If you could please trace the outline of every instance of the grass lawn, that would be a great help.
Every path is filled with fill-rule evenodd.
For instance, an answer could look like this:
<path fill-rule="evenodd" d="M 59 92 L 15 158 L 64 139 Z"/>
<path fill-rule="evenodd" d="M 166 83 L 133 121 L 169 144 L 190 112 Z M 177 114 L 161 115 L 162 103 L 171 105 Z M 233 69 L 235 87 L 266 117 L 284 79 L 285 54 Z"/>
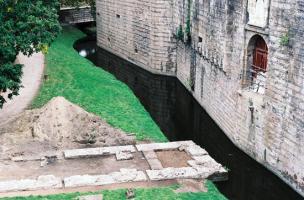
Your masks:
<path fill-rule="evenodd" d="M 32 107 L 37 108 L 42 106 L 48 102 L 51 98 L 58 96 L 62 96 L 74 103 L 79 105 L 89 112 L 94 113 L 104 119 L 110 124 L 127 132 L 135 133 L 138 140 L 148 139 L 153 141 L 162 142 L 167 141 L 166 138 L 136 97 L 128 86 L 118 80 L 111 74 L 97 67 L 92 63 L 86 59 L 78 55 L 77 51 L 73 49 L 73 43 L 86 35 L 74 27 L 66 27 L 49 49 L 46 59 L 46 73 L 50 77 L 43 84 L 39 94 L 33 102 Z"/>
<path fill-rule="evenodd" d="M 136 189 L 135 192 L 136 198 L 135 196 L 134 200 L 227 200 L 224 196 L 220 194 L 214 185 L 209 181 L 207 181 L 206 185 L 208 189 L 208 193 L 176 193 L 173 191 L 179 187 L 177 186 L 165 187 L 161 188 L 141 189 Z M 78 196 L 83 195 L 88 195 L 84 193 L 83 194 L 77 193 L 72 193 L 70 194 L 63 194 L 47 196 L 18 197 L 10 198 L 3 198 L 6 200 L 76 200 Z M 120 190 L 115 190 L 111 191 L 107 190 L 99 192 L 103 194 L 104 200 L 126 200 L 125 194 L 126 190 L 122 189 Z"/>

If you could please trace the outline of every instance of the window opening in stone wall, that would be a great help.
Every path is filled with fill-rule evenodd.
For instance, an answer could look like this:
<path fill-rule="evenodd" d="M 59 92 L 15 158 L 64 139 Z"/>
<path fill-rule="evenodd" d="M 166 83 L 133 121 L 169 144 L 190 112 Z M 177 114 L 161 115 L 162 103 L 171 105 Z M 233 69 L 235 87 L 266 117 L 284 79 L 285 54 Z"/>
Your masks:
<path fill-rule="evenodd" d="M 203 38 L 199 36 L 198 38 L 197 51 L 199 54 L 200 55 L 202 55 L 202 46 Z"/>
<path fill-rule="evenodd" d="M 116 17 L 118 18 L 122 17 L 118 14 L 116 14 Z"/>
<path fill-rule="evenodd" d="M 265 41 L 261 36 L 257 35 L 256 35 L 251 38 L 251 39 L 248 45 L 247 52 L 247 69 L 245 74 L 244 87 L 248 88 L 253 91 L 262 94 L 264 94 L 266 87 L 267 72 L 268 58 L 268 49 L 267 45 Z"/>

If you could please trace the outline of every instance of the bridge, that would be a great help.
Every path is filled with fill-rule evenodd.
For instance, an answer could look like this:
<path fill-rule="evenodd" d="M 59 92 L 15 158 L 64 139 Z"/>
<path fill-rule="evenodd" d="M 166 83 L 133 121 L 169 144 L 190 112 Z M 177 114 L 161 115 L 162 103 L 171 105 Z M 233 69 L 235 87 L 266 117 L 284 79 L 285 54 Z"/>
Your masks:
<path fill-rule="evenodd" d="M 59 20 L 61 23 L 62 24 L 76 24 L 81 23 L 94 22 L 95 20 L 92 14 L 90 6 L 84 6 L 76 8 L 74 7 L 62 7 L 59 12 Z"/>

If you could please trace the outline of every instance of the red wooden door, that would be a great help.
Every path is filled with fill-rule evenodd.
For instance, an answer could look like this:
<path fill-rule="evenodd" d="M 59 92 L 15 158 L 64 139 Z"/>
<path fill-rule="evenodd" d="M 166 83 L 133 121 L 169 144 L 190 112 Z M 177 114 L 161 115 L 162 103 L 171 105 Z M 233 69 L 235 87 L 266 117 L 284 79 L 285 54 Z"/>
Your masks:
<path fill-rule="evenodd" d="M 256 77 L 259 72 L 266 72 L 267 68 L 268 56 L 268 49 L 267 45 L 263 39 L 262 38 L 258 38 L 256 42 L 255 50 L 254 51 L 253 64 L 252 69 L 253 67 L 253 77 Z"/>

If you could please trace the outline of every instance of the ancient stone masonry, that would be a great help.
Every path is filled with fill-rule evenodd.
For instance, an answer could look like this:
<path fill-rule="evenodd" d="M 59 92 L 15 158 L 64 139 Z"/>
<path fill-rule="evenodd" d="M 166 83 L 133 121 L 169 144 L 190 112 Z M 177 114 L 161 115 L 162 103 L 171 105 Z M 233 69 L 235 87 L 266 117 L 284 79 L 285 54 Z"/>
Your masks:
<path fill-rule="evenodd" d="M 170 1 L 165 0 L 151 1 L 147 0 L 143 1 L 131 0 L 118 1 L 108 0 L 104 0 L 100 1 L 97 1 L 97 8 L 98 38 L 99 45 L 128 60 L 144 68 L 152 71 L 156 73 L 162 73 L 175 74 L 175 48 L 173 36 L 171 32 L 172 6 Z"/>
<path fill-rule="evenodd" d="M 303 0 L 284 1 L 280 0 L 250 0 L 246 1 L 228 0 L 161 0 L 157 1 L 147 0 L 97 0 L 97 11 L 98 45 L 103 48 L 146 69 L 155 73 L 174 75 L 185 85 L 202 106 L 235 144 L 258 161 L 270 169 L 299 192 L 304 195 L 304 86 L 304 4 Z"/>
<path fill-rule="evenodd" d="M 90 174 L 58 176 L 58 172 L 54 175 L 41 175 L 37 178 L 33 178 L 9 180 L 3 180 L 3 177 L 0 178 L 0 193 L 16 191 L 44 190 L 51 189 L 69 188 L 93 186 L 99 186 L 113 184 L 136 182 L 142 182 L 166 180 L 179 179 L 195 179 L 202 180 L 209 179 L 215 181 L 224 181 L 228 179 L 228 171 L 222 165 L 218 163 L 203 149 L 192 141 L 182 141 L 178 142 L 156 143 L 122 146 L 115 146 L 94 148 L 76 149 L 65 150 L 56 152 L 59 157 L 49 154 L 44 157 L 54 157 L 57 159 L 52 162 L 59 164 L 59 161 L 92 158 L 102 159 L 105 163 L 108 156 L 116 155 L 116 160 L 118 165 L 123 165 L 127 168 L 120 168 L 119 171 L 114 171 L 104 174 L 97 174 L 90 171 Z M 159 158 L 155 153 L 160 152 L 166 153 L 169 150 L 177 152 L 183 152 L 188 155 L 187 166 L 182 168 L 177 166 L 163 167 L 162 163 L 164 160 Z M 149 168 L 145 169 L 136 163 L 136 168 L 131 168 L 131 166 L 125 166 L 126 163 L 120 163 L 124 160 L 130 160 L 136 162 L 133 158 L 136 153 L 145 155 L 141 160 L 149 164 Z M 11 161 L 23 165 L 28 162 L 37 159 L 35 158 L 20 157 L 16 159 L 11 158 Z M 178 157 L 179 163 L 182 158 Z M 173 158 L 166 157 L 166 160 Z M 69 170 L 73 171 L 70 165 Z M 35 176 L 38 175 L 36 171 Z"/>

